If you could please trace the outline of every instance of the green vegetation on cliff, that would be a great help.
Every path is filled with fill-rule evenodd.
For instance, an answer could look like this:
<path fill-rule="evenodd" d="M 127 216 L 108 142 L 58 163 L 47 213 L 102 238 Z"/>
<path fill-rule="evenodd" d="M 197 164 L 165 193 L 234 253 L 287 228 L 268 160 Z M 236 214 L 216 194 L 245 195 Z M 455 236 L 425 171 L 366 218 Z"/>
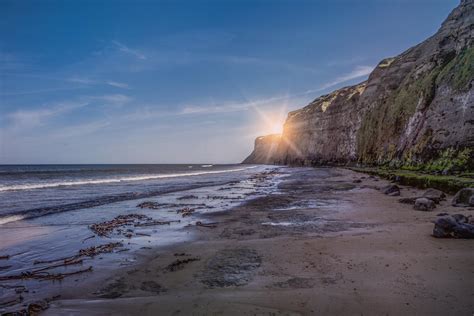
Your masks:
<path fill-rule="evenodd" d="M 425 65 L 431 65 L 423 70 L 416 68 L 409 73 L 395 90 L 386 92 L 386 97 L 377 101 L 366 114 L 363 118 L 357 136 L 357 146 L 360 162 L 367 164 L 383 164 L 388 161 L 400 161 L 400 165 L 411 165 L 414 160 L 427 161 L 426 157 L 419 157 L 426 154 L 425 149 L 430 145 L 431 131 L 427 131 L 417 139 L 417 143 L 408 148 L 399 148 L 400 140 L 404 131 L 409 130 L 409 121 L 416 111 L 422 111 L 430 105 L 435 96 L 437 87 L 443 84 L 448 84 L 454 91 L 463 91 L 471 88 L 474 71 L 474 47 L 468 47 L 457 54 L 453 51 L 448 53 L 440 54 L 437 59 Z M 447 163 L 443 161 L 443 153 L 439 153 L 439 160 L 430 167 L 436 171 Z M 449 158 L 465 155 L 462 148 L 454 152 L 450 148 Z M 460 156 L 458 161 L 464 160 Z M 429 155 L 434 154 L 429 151 Z M 458 163 L 456 167 L 461 167 Z"/>
<path fill-rule="evenodd" d="M 448 82 L 454 89 L 459 90 L 464 90 L 468 89 L 470 84 L 473 79 L 474 69 L 474 47 L 470 47 L 465 49 L 458 55 L 449 62 L 440 73 L 437 80 L 437 84 L 444 81 Z"/>
<path fill-rule="evenodd" d="M 466 173 L 454 176 L 455 175 L 440 175 L 428 174 L 414 171 L 391 169 L 375 168 L 353 167 L 355 168 L 350 168 L 351 170 L 379 176 L 383 178 L 395 181 L 403 185 L 408 185 L 420 188 L 435 188 L 447 193 L 453 194 L 463 188 L 470 187 L 474 187 L 474 178 L 472 174 Z"/>

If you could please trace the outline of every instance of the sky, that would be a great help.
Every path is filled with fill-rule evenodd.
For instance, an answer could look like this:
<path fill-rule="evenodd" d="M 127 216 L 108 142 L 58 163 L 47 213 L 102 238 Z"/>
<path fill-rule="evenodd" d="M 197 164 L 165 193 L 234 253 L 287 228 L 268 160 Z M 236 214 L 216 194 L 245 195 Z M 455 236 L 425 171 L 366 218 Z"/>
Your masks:
<path fill-rule="evenodd" d="M 230 1 L 183 1 L 98 1 L 0 0 L 0 164 L 117 163 L 239 163 L 252 151 L 255 137 L 279 131 L 288 112 L 302 107 L 315 98 L 341 87 L 363 81 L 380 59 L 396 55 L 434 34 L 451 10 L 458 4 L 459 0 L 398 0 Z"/>

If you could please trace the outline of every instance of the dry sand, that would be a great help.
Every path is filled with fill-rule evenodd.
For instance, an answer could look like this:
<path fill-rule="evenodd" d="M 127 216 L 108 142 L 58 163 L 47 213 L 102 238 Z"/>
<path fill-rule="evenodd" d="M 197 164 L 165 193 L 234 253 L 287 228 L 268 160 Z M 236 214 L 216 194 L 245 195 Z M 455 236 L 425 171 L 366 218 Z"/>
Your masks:
<path fill-rule="evenodd" d="M 411 205 L 398 203 L 398 197 L 389 197 L 376 190 L 389 182 L 342 169 L 321 169 L 295 168 L 282 170 L 289 174 L 281 184 L 279 193 L 254 200 L 230 211 L 210 215 L 197 219 L 203 222 L 218 222 L 217 228 L 191 227 L 186 229 L 198 232 L 196 241 L 167 248 L 152 250 L 150 255 L 141 257 L 137 266 L 120 271 L 106 282 L 97 286 L 96 293 L 79 289 L 77 293 L 53 302 L 45 315 L 75 314 L 80 315 L 314 315 L 472 315 L 474 311 L 474 240 L 437 239 L 430 236 L 434 225 L 430 222 L 440 212 L 472 214 L 472 209 L 450 207 L 450 197 L 431 212 L 414 211 Z M 422 191 L 402 186 L 402 197 L 418 196 Z M 361 183 L 352 182 L 364 176 Z"/>

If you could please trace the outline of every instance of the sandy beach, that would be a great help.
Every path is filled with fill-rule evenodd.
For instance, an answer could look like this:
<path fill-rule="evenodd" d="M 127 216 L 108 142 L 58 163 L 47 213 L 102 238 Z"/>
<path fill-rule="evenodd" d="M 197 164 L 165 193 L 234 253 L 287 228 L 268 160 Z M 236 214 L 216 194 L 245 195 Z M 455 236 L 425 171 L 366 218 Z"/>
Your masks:
<path fill-rule="evenodd" d="M 471 214 L 473 209 L 450 206 L 450 196 L 431 212 L 415 211 L 411 205 L 399 203 L 398 198 L 382 194 L 378 189 L 389 182 L 345 169 L 327 168 L 282 168 L 278 171 L 283 176 L 276 192 L 254 199 L 227 211 L 196 215 L 201 223 L 216 223 L 206 227 L 193 225 L 183 228 L 197 236 L 193 240 L 166 247 L 160 247 L 138 254 L 136 264 L 119 269 L 104 279 L 62 294 L 60 298 L 51 302 L 44 315 L 302 315 L 448 315 L 471 315 L 474 310 L 474 245 L 471 240 L 449 239 L 438 239 L 431 236 L 433 226 L 432 222 L 440 212 Z M 409 187 L 401 187 L 401 197 L 419 196 L 422 191 Z"/>

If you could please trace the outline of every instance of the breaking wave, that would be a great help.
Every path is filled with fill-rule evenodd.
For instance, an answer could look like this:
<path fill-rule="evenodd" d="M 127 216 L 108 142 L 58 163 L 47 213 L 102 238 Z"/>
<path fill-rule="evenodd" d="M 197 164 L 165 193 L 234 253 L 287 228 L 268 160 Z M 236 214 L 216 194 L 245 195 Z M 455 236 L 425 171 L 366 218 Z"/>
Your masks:
<path fill-rule="evenodd" d="M 10 191 L 29 190 L 49 188 L 68 186 L 86 185 L 93 184 L 98 184 L 117 183 L 131 181 L 136 181 L 151 180 L 165 178 L 170 178 L 190 176 L 196 176 L 200 175 L 224 173 L 242 171 L 253 167 L 247 167 L 245 168 L 230 169 L 224 170 L 204 171 L 184 173 L 162 174 L 147 175 L 115 178 L 89 179 L 84 180 L 68 181 L 64 181 L 41 183 L 34 183 L 14 185 L 4 185 L 0 186 L 0 192 Z"/>

